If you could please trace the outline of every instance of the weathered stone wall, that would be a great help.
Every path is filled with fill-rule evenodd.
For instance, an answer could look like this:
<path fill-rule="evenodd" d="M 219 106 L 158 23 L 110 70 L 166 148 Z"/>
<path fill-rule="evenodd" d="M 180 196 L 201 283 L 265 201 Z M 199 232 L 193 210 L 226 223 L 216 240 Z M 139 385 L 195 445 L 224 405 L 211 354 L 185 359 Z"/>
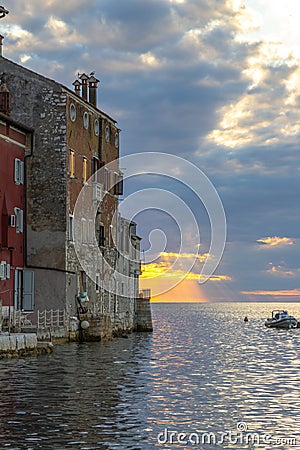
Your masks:
<path fill-rule="evenodd" d="M 59 84 L 52 81 L 5 59 L 0 57 L 0 78 L 5 81 L 12 95 L 12 106 L 11 117 L 16 120 L 34 129 L 34 139 L 32 152 L 27 152 L 25 165 L 26 169 L 26 236 L 26 256 L 25 265 L 32 268 L 35 273 L 35 304 L 37 309 L 65 308 L 66 295 L 65 274 L 54 269 L 62 271 L 66 270 L 66 251 L 65 247 L 66 237 L 66 95 L 62 90 Z M 38 268 L 48 269 L 40 271 Z"/>
<path fill-rule="evenodd" d="M 64 272 L 55 271 L 51 271 L 43 269 L 35 269 L 35 311 L 40 310 L 40 311 L 47 310 L 67 309 L 66 300 L 66 276 Z M 34 323 L 36 320 L 36 315 L 34 318 Z"/>
<path fill-rule="evenodd" d="M 69 332 L 68 327 L 62 326 L 53 326 L 55 327 L 50 327 L 38 328 L 37 331 L 37 337 L 38 341 L 43 342 L 51 342 L 54 344 L 65 343 L 69 341 Z"/>
<path fill-rule="evenodd" d="M 28 196 L 30 200 L 27 206 L 28 224 L 34 231 L 48 230 L 59 231 L 65 231 L 66 165 L 65 149 L 66 145 L 66 96 L 58 84 L 7 60 L 0 57 L 0 78 L 5 81 L 12 95 L 12 103 L 11 118 L 16 120 L 34 129 L 34 143 L 32 157 L 27 160 L 28 170 L 27 174 L 28 182 Z"/>
<path fill-rule="evenodd" d="M 136 330 L 139 331 L 153 331 L 152 318 L 150 300 L 145 298 L 137 298 L 137 317 Z"/>
<path fill-rule="evenodd" d="M 113 338 L 112 325 L 110 319 L 107 315 L 99 315 L 96 317 L 88 313 L 80 315 L 79 336 L 79 340 L 84 341 L 92 341 L 109 340 Z M 86 322 L 89 326 L 85 330 L 82 326 Z"/>
<path fill-rule="evenodd" d="M 70 316 L 77 314 L 76 296 L 82 288 L 79 279 L 80 267 L 70 238 L 69 217 L 73 212 L 76 199 L 85 182 L 83 178 L 84 161 L 87 162 L 87 179 L 92 173 L 93 158 L 97 158 L 105 163 L 115 160 L 119 154 L 119 131 L 114 120 L 102 113 L 55 82 L 37 74 L 0 56 L 0 79 L 5 81 L 12 95 L 12 118 L 34 129 L 34 142 L 32 154 L 27 154 L 26 160 L 27 198 L 27 266 L 32 267 L 35 273 L 35 295 L 36 309 L 66 309 Z M 87 280 L 86 286 L 91 302 L 91 307 L 105 332 L 105 336 L 123 330 L 132 331 L 135 321 L 135 295 L 131 286 L 126 286 L 123 295 L 116 295 L 100 288 L 100 292 L 96 292 L 94 280 Z M 114 281 L 112 274 L 116 266 L 116 251 L 110 235 L 112 228 L 112 219 L 118 204 L 118 198 L 112 191 L 107 193 L 101 208 L 100 219 L 105 229 L 105 255 L 111 267 L 103 274 L 100 267 L 96 269 L 106 281 L 105 286 Z M 75 177 L 70 177 L 70 149 L 75 151 Z M 76 108 L 76 118 L 72 122 L 70 114 L 71 102 Z M 124 265 L 120 272 L 128 276 L 131 268 Z M 97 121 L 99 126 L 98 133 L 94 125 Z M 118 172 L 118 163 L 113 170 Z M 87 127 L 83 118 L 87 118 Z"/>
<path fill-rule="evenodd" d="M 12 106 L 11 117 L 16 120 L 34 129 L 34 141 L 32 154 L 26 156 L 26 175 L 27 201 L 26 210 L 27 232 L 27 258 L 25 262 L 28 266 L 36 266 L 65 270 L 66 201 L 66 156 L 65 152 L 66 142 L 66 94 L 62 92 L 60 86 L 52 81 L 13 63 L 4 58 L 0 58 L 0 78 L 5 81 L 12 95 Z"/>
<path fill-rule="evenodd" d="M 32 333 L 25 334 L 19 333 L 15 333 L 11 334 L 7 333 L 2 333 L 4 334 L 0 334 L 0 359 L 4 358 L 8 358 L 24 356 L 36 354 L 47 353 L 52 351 L 52 347 L 47 343 L 48 345 L 40 346 L 37 340 L 37 335 Z"/>

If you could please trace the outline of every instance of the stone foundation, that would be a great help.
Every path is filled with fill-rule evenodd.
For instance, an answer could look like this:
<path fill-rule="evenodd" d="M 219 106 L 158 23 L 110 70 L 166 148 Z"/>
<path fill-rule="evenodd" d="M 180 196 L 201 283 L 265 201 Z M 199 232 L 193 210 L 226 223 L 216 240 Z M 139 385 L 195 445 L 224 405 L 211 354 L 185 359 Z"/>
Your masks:
<path fill-rule="evenodd" d="M 13 334 L 6 333 L 2 333 L 0 336 L 0 359 L 6 358 L 19 357 L 31 355 L 35 355 L 48 353 L 52 351 L 52 345 L 49 343 L 45 343 L 41 347 L 37 340 L 37 335 L 32 333 L 11 333 Z"/>
<path fill-rule="evenodd" d="M 152 319 L 151 308 L 150 299 L 148 298 L 137 298 L 137 305 L 136 326 L 136 331 L 148 332 L 152 332 L 153 330 Z"/>

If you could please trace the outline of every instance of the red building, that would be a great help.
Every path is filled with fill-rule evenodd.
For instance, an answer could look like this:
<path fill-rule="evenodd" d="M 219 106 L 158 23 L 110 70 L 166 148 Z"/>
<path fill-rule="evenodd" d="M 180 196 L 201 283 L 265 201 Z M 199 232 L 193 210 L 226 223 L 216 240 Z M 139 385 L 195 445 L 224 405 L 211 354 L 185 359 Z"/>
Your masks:
<path fill-rule="evenodd" d="M 24 270 L 25 254 L 25 224 L 24 222 L 25 214 L 24 163 L 26 151 L 30 150 L 31 146 L 31 130 L 10 119 L 8 115 L 0 113 L 0 299 L 4 308 L 3 313 L 10 311 L 10 307 L 14 307 L 14 309 L 31 309 L 28 303 L 32 302 L 32 297 L 28 298 L 25 294 L 29 283 L 33 282 L 31 272 L 25 274 Z"/>

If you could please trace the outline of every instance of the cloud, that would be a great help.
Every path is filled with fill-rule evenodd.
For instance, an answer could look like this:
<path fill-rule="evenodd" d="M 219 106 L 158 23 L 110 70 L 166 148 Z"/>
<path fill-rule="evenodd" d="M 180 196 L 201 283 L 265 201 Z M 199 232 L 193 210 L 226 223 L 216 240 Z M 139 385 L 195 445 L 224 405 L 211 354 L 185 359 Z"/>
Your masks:
<path fill-rule="evenodd" d="M 300 269 L 294 270 L 290 270 L 286 268 L 279 265 L 280 266 L 271 266 L 271 268 L 267 270 L 268 273 L 275 276 L 284 277 L 292 277 L 299 276 L 300 270 Z"/>
<path fill-rule="evenodd" d="M 204 254 L 182 253 L 170 252 L 161 252 L 159 256 L 166 260 L 174 259 L 178 259 L 186 258 L 194 260 L 199 260 L 200 262 L 204 262 L 207 258 L 210 255 L 206 253 Z"/>
<path fill-rule="evenodd" d="M 159 261 L 147 264 L 143 264 L 142 269 L 142 279 L 161 278 L 173 278 L 179 281 L 183 279 L 194 280 L 199 281 L 201 277 L 200 270 L 197 274 L 197 262 L 203 262 L 207 259 L 207 254 L 203 255 L 187 253 L 161 252 L 159 255 Z M 210 278 L 211 281 L 231 281 L 230 277 L 226 275 L 212 275 Z M 184 263 L 180 264 L 180 260 L 189 260 L 189 264 Z M 192 267 L 194 271 L 186 270 L 187 267 Z M 204 280 L 206 275 L 201 275 Z"/>
<path fill-rule="evenodd" d="M 300 98 L 299 28 L 296 24 L 298 7 L 290 0 L 282 6 L 271 0 L 256 3 L 261 7 L 248 7 L 238 0 L 143 0 L 100 0 L 39 1 L 11 0 L 8 7 L 10 14 L 1 21 L 2 32 L 5 36 L 3 54 L 9 58 L 71 87 L 78 72 L 95 70 L 100 82 L 98 106 L 117 120 L 121 129 L 121 153 L 126 154 L 144 151 L 157 151 L 171 153 L 187 158 L 199 166 L 215 185 L 224 205 L 228 224 L 228 244 L 218 271 L 231 279 L 230 283 L 220 280 L 205 298 L 222 300 L 226 282 L 232 290 L 225 298 L 244 299 L 242 292 L 262 291 L 271 283 L 274 291 L 291 290 L 298 274 L 298 252 L 296 243 L 300 237 L 299 178 Z M 164 259 L 155 260 L 157 271 L 171 271 L 169 263 L 178 260 L 173 278 L 184 276 L 186 264 L 193 260 L 186 256 L 179 257 L 178 232 L 168 219 L 150 212 L 137 220 L 145 244 L 150 226 L 165 225 L 164 231 L 171 230 Z M 183 193 L 168 180 L 168 187 L 190 205 L 201 227 L 201 242 L 209 243 L 209 218 L 191 193 Z M 201 255 L 187 272 L 191 278 L 198 276 L 203 260 Z M 139 189 L 147 180 L 138 180 L 131 191 Z M 183 253 L 193 255 L 194 247 L 189 244 Z M 263 252 L 263 248 L 272 250 L 272 266 L 270 266 L 270 250 Z M 186 225 L 183 233 L 189 238 L 189 229 Z M 209 245 L 204 245 L 203 253 L 209 251 Z M 188 283 L 198 284 L 196 280 L 188 279 Z"/>
<path fill-rule="evenodd" d="M 273 290 L 268 291 L 268 290 L 247 291 L 242 291 L 241 294 L 253 296 L 261 296 L 282 297 L 299 297 L 300 295 L 300 289 L 292 289 L 290 290 L 277 290 L 271 291 Z"/>
<path fill-rule="evenodd" d="M 287 246 L 285 245 L 295 245 L 295 243 L 291 238 L 274 236 L 273 237 L 269 237 L 263 238 L 257 240 L 258 243 L 264 244 L 264 247 Z"/>

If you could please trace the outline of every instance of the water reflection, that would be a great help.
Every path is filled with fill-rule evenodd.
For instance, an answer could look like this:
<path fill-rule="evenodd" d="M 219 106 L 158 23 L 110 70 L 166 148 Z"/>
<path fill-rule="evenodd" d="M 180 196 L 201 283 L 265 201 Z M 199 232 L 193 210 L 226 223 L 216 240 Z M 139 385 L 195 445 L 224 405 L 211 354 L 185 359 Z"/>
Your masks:
<path fill-rule="evenodd" d="M 129 339 L 122 339 L 104 344 L 74 344 L 56 347 L 53 354 L 40 357 L 21 360 L 1 361 L 0 381 L 2 386 L 1 403 L 1 445 L 6 447 L 63 449 L 64 448 L 130 448 L 135 441 L 139 443 L 146 438 L 146 432 L 140 429 L 139 411 L 135 409 L 135 404 L 140 397 L 142 404 L 147 388 L 139 376 L 143 362 L 149 355 L 151 336 L 134 335 Z"/>
<path fill-rule="evenodd" d="M 55 347 L 53 354 L 34 358 L 0 361 L 1 398 L 0 421 L 1 448 L 26 449 L 117 449 L 146 450 L 158 447 L 157 436 L 166 428 L 186 433 L 221 433 L 227 430 L 236 431 L 238 422 L 247 423 L 248 431 L 285 437 L 296 436 L 300 445 L 300 389 L 299 385 L 300 367 L 300 330 L 272 330 L 264 327 L 264 321 L 273 305 L 218 304 L 162 305 L 153 305 L 154 335 L 135 334 L 126 339 L 120 339 L 106 343 L 72 344 Z M 291 449 L 296 447 L 288 444 L 272 445 L 260 444 L 261 448 Z M 246 446 L 223 442 L 218 448 L 250 448 Z M 289 311 L 300 319 L 300 305 L 289 306 Z M 179 449 L 192 448 L 187 445 L 165 444 L 165 448 Z M 195 448 L 211 449 L 216 447 L 206 443 Z M 246 314 L 250 322 L 243 323 Z"/>

